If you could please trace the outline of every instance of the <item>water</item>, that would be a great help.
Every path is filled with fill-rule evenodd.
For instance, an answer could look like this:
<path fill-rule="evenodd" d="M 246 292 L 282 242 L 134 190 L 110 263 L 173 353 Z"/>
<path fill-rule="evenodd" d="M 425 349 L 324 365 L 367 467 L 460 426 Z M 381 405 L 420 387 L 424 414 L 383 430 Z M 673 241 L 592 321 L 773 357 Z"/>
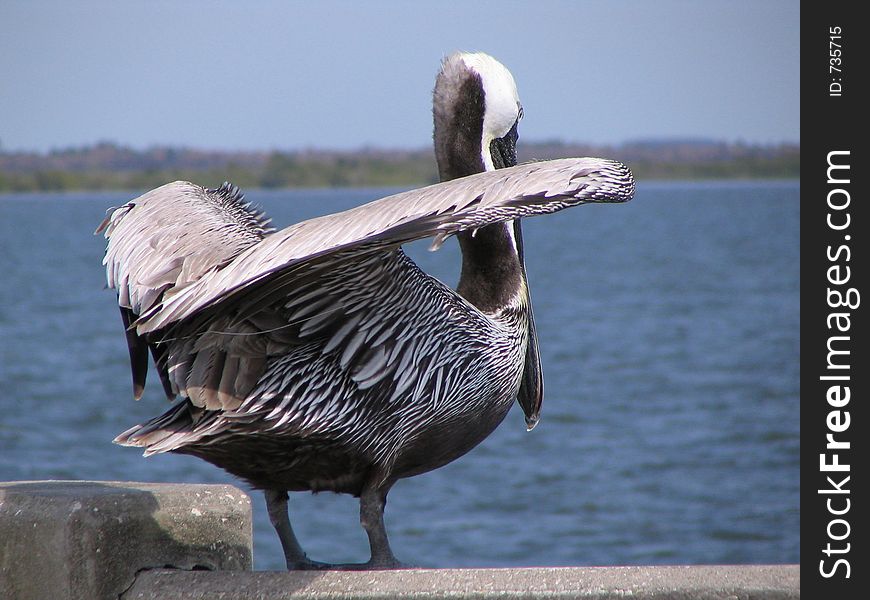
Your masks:
<path fill-rule="evenodd" d="M 521 411 L 515 407 L 503 425 L 476 450 L 439 471 L 397 483 L 389 498 L 386 524 L 399 559 L 428 567 L 560 565 L 689 564 L 799 562 L 799 186 L 798 182 L 747 183 L 640 183 L 636 197 L 629 205 L 590 205 L 526 221 L 524 234 L 545 375 L 543 422 L 531 433 L 525 433 Z M 163 455 L 144 460 L 136 450 L 110 444 L 115 434 L 166 408 L 154 376 L 141 402 L 131 400 L 126 349 L 112 291 L 105 290 L 101 263 L 104 239 L 91 235 L 107 207 L 125 202 L 131 194 L 0 195 L 0 480 L 70 479 L 238 483 L 218 469 L 193 457 Z M 291 495 L 291 518 L 311 558 L 332 561 L 365 561 L 369 555 L 355 499 L 326 493 Z M 282 226 L 321 213 L 343 209 L 383 195 L 383 190 L 249 192 Z M 254 493 L 256 569 L 282 569 L 281 549 L 266 517 L 261 494 Z M 430 271 L 451 284 L 457 278 L 455 241 L 433 254 L 416 245 L 410 251 Z"/>

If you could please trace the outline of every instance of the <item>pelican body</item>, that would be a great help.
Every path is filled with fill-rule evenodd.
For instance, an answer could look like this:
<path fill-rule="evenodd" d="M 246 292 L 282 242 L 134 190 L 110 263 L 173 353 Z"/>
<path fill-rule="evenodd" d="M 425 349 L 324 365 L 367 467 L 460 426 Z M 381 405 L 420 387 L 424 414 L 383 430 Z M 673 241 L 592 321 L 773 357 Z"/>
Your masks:
<path fill-rule="evenodd" d="M 176 401 L 164 414 L 121 433 L 115 442 L 145 448 L 145 455 L 170 452 L 199 456 L 264 491 L 270 518 L 280 537 L 288 569 L 329 567 L 308 559 L 294 535 L 287 510 L 287 491 L 332 491 L 360 497 L 360 522 L 370 537 L 370 562 L 348 568 L 392 568 L 401 566 L 390 548 L 382 517 L 388 491 L 397 480 L 436 469 L 465 454 L 488 436 L 518 400 L 530 429 L 537 422 L 542 400 L 542 376 L 524 263 L 520 218 L 590 202 L 622 202 L 631 198 L 635 186 L 629 170 L 618 162 L 592 158 L 564 159 L 516 166 L 517 127 L 522 112 L 512 75 L 499 63 L 485 54 L 454 54 L 444 60 L 434 90 L 435 151 L 442 183 L 384 198 L 351 210 L 302 222 L 277 232 L 231 185 L 209 190 L 184 181 L 166 184 L 112 211 L 98 230 L 109 238 L 105 259 L 109 287 L 116 289 L 128 342 L 136 397 L 142 396 L 150 353 L 167 396 Z M 462 273 L 456 291 L 423 272 L 401 251 L 402 244 L 429 237 L 436 249 L 450 236 L 457 236 L 462 252 Z"/>

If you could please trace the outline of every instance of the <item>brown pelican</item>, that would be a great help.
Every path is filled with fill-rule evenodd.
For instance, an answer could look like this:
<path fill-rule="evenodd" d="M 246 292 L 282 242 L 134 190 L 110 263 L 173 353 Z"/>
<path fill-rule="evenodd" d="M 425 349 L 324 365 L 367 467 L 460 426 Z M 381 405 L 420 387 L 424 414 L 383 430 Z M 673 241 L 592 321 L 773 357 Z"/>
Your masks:
<path fill-rule="evenodd" d="M 476 446 L 502 421 L 515 399 L 523 409 L 529 429 L 537 422 L 542 398 L 542 379 L 523 258 L 523 243 L 519 219 L 589 202 L 622 202 L 631 199 L 635 187 L 629 169 L 617 162 L 594 158 L 565 159 L 514 166 L 518 122 L 523 115 L 513 78 L 500 63 L 483 54 L 458 54 L 445 58 L 434 89 L 435 150 L 442 183 L 390 196 L 350 210 L 298 223 L 276 233 L 230 184 L 210 190 L 183 181 L 164 185 L 112 211 L 100 227 L 108 239 L 105 261 L 109 286 L 117 290 L 131 358 L 135 397 L 142 395 L 150 351 L 167 397 L 181 399 L 162 415 L 121 433 L 115 442 L 145 448 L 145 455 L 170 452 L 197 455 L 265 491 L 268 513 L 281 541 L 288 568 L 323 568 L 306 556 L 293 533 L 287 510 L 287 491 L 330 490 L 360 497 L 360 521 L 369 538 L 372 558 L 360 568 L 397 568 L 382 520 L 387 494 L 395 481 L 443 466 Z M 401 251 L 402 244 L 429 237 L 436 248 L 455 234 L 464 258 L 456 292 L 423 272 Z"/>

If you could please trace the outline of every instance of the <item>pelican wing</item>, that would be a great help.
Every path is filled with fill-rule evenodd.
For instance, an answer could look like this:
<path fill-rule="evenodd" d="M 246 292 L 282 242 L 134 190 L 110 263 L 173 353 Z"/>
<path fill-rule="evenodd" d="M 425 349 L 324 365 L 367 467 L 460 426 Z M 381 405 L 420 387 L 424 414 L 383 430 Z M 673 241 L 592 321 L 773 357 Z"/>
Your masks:
<path fill-rule="evenodd" d="M 535 162 L 470 176 L 390 196 L 350 210 L 298 223 L 265 238 L 240 253 L 227 264 L 188 284 L 183 282 L 167 289 L 159 302 L 141 313 L 135 324 L 139 334 L 160 330 L 234 297 L 263 293 L 274 281 L 286 288 L 289 275 L 305 264 L 393 247 L 418 239 L 433 237 L 435 249 L 448 237 L 460 231 L 533 215 L 550 213 L 587 202 L 625 202 L 634 195 L 634 182 L 630 170 L 619 162 L 594 158 L 574 158 Z M 136 232 L 130 232 L 135 237 L 125 243 L 134 246 L 142 242 Z"/>
<path fill-rule="evenodd" d="M 245 202 L 238 189 L 228 183 L 216 189 L 206 189 L 187 182 L 180 181 L 161 186 L 118 208 L 112 209 L 95 233 L 104 233 L 109 240 L 103 263 L 106 267 L 108 287 L 118 290 L 118 300 L 125 329 L 130 356 L 135 398 L 141 397 L 146 379 L 149 344 L 130 326 L 140 314 L 152 308 L 170 288 L 187 286 L 209 273 L 226 265 L 243 251 L 261 241 L 271 230 L 265 217 Z M 164 369 L 160 370 L 161 380 L 168 396 L 174 395 Z M 151 344 L 151 350 L 157 363 L 165 362 L 164 351 Z"/>
<path fill-rule="evenodd" d="M 327 437 L 381 460 L 392 447 L 381 444 L 364 423 L 434 423 L 424 415 L 435 403 L 444 407 L 443 418 L 456 419 L 486 398 L 485 392 L 513 385 L 510 348 L 514 337 L 442 284 L 421 271 L 399 250 L 350 255 L 344 260 L 302 264 L 288 289 L 277 283 L 283 295 L 275 302 L 259 300 L 257 312 L 222 302 L 218 313 L 184 321 L 157 334 L 159 346 L 166 347 L 167 361 L 157 368 L 167 372 L 174 391 L 189 399 L 160 417 L 124 432 L 116 442 L 147 447 L 146 455 L 171 450 L 228 431 L 310 438 Z M 457 377 L 469 385 L 457 385 Z"/>
<path fill-rule="evenodd" d="M 104 234 L 109 241 L 103 263 L 106 267 L 108 287 L 119 290 L 119 306 L 130 309 L 134 315 L 139 315 L 151 308 L 167 289 L 188 286 L 209 272 L 225 266 L 243 251 L 259 242 L 272 231 L 265 216 L 246 203 L 237 188 L 227 183 L 217 189 L 206 189 L 188 182 L 177 181 L 157 188 L 116 209 L 110 209 L 110 213 L 95 232 Z"/>

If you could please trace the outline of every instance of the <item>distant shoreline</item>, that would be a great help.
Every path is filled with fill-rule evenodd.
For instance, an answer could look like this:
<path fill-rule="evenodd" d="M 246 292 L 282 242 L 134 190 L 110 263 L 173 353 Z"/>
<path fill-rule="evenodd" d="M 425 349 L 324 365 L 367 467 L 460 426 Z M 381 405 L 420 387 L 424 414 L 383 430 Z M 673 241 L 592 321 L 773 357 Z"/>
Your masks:
<path fill-rule="evenodd" d="M 95 145 L 41 153 L 0 151 L 0 192 L 55 191 L 83 191 L 148 189 L 179 178 L 215 187 L 228 180 L 243 188 L 391 187 L 425 185 L 438 181 L 432 149 L 402 150 L 365 149 L 340 151 L 316 150 L 239 152 L 160 147 L 138 150 L 104 141 Z M 630 166 L 638 180 L 755 179 L 797 179 L 800 173 L 800 144 L 756 145 L 699 140 L 629 142 L 616 146 L 599 146 L 558 142 L 520 142 L 518 161 L 579 156 L 599 156 L 621 160 Z"/>

